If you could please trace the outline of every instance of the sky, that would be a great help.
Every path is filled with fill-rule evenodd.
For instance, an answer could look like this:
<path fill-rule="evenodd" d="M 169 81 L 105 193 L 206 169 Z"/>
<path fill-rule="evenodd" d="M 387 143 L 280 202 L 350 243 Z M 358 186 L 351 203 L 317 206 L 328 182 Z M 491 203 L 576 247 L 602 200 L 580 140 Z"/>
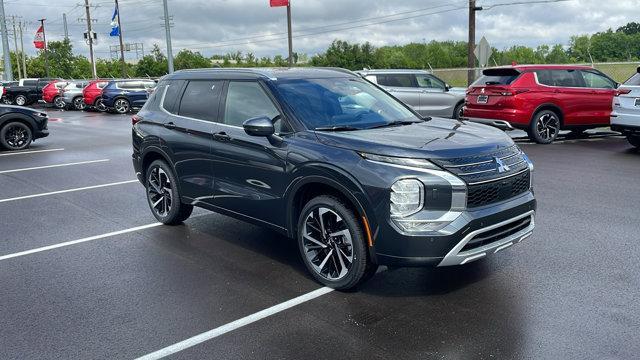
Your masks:
<path fill-rule="evenodd" d="M 468 0 L 291 0 L 294 38 L 294 51 L 311 55 L 322 52 L 335 38 L 351 42 L 369 42 L 376 46 L 447 40 L 467 41 Z M 238 51 L 251 52 L 258 56 L 272 56 L 287 53 L 286 26 L 286 8 L 269 8 L 269 0 L 168 0 L 174 54 L 183 48 L 198 51 L 207 56 Z M 568 44 L 572 35 L 587 34 L 621 26 L 632 21 L 640 21 L 637 17 L 639 0 L 574 0 L 534 5 L 533 0 L 478 0 L 477 5 L 485 9 L 477 13 L 477 39 L 484 35 L 491 45 L 500 49 L 515 45 Z M 88 47 L 82 37 L 86 30 L 85 7 L 76 5 L 83 0 L 3 0 L 10 32 L 12 28 L 11 15 L 17 16 L 16 20 L 28 22 L 24 37 L 26 53 L 34 54 L 33 39 L 40 18 L 46 18 L 47 40 L 60 40 L 64 38 L 62 15 L 67 12 L 69 35 L 76 53 L 88 54 Z M 119 0 L 124 43 L 143 43 L 147 54 L 156 43 L 166 52 L 162 0 Z M 98 35 L 96 57 L 110 58 L 109 45 L 118 45 L 118 37 L 109 37 L 111 19 L 114 9 L 114 0 L 90 0 L 94 30 Z M 125 55 L 129 59 L 135 58 L 135 53 Z M 10 36 L 10 48 L 15 47 Z M 520 3 L 512 5 L 499 4 Z"/>

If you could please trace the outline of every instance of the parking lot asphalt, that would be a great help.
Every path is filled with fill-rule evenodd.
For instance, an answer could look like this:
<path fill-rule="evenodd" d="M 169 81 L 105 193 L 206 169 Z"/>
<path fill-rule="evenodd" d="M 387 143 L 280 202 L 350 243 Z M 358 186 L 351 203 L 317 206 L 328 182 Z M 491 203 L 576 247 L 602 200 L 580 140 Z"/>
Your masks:
<path fill-rule="evenodd" d="M 322 288 L 306 272 L 295 243 L 271 231 L 199 209 L 183 226 L 169 227 L 157 224 L 149 211 L 142 186 L 136 182 L 131 163 L 130 117 L 86 112 L 51 112 L 50 137 L 36 141 L 27 153 L 0 153 L 0 359 L 131 359 L 170 347 L 175 359 L 333 359 L 337 358 L 458 359 L 632 359 L 640 352 L 640 273 L 637 260 L 640 256 L 640 155 L 621 137 L 605 133 L 581 139 L 567 139 L 551 145 L 536 145 L 516 139 L 536 164 L 534 184 L 539 204 L 534 235 L 516 246 L 492 257 L 462 267 L 383 269 L 357 292 L 328 292 L 266 314 L 260 312 Z M 171 347 L 200 334 L 206 334 L 178 351 Z"/>

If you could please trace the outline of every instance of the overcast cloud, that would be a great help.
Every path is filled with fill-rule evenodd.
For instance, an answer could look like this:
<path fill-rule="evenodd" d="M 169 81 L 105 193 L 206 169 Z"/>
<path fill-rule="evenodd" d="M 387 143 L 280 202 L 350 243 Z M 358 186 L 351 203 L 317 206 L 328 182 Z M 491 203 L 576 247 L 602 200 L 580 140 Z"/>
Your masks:
<path fill-rule="evenodd" d="M 421 0 L 292 0 L 294 39 L 294 50 L 312 55 L 323 50 L 336 38 L 356 42 L 368 41 L 377 46 L 436 40 L 467 40 L 467 1 Z M 173 19 L 172 34 L 174 53 L 183 48 L 199 51 L 205 55 L 220 54 L 233 51 L 252 52 L 258 56 L 270 56 L 286 53 L 286 8 L 268 8 L 269 0 L 169 0 L 169 9 Z M 499 6 L 479 12 L 477 29 L 478 39 L 484 34 L 492 45 L 500 49 L 514 45 L 568 44 L 571 35 L 591 33 L 617 27 L 637 19 L 638 0 L 572 0 L 566 2 Z M 67 13 L 69 34 L 76 52 L 88 54 L 88 47 L 81 36 L 87 25 L 78 21 L 85 16 L 84 8 L 76 5 L 83 0 L 4 0 L 6 16 L 16 15 L 31 23 L 25 34 L 25 49 L 30 53 L 35 53 L 32 42 L 38 18 L 47 18 L 47 40 L 62 40 L 63 33 L 62 13 Z M 147 52 L 155 42 L 165 49 L 162 0 L 120 0 L 122 24 L 126 43 L 142 42 Z M 94 28 L 100 38 L 96 48 L 98 57 L 109 58 L 109 45 L 117 45 L 117 38 L 108 36 L 114 5 L 110 0 L 92 0 L 92 18 L 97 19 Z M 478 0 L 478 5 L 488 7 L 492 5 L 516 2 L 516 0 Z M 370 26 L 353 28 L 374 22 L 379 23 Z M 127 58 L 134 58 L 135 54 L 128 54 Z M 13 50 L 13 38 L 9 44 Z"/>

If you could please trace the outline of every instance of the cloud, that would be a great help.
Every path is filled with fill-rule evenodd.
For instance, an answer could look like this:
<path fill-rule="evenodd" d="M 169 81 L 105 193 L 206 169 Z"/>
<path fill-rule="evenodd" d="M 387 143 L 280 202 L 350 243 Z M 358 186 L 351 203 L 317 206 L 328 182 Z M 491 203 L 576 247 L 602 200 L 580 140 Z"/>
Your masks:
<path fill-rule="evenodd" d="M 312 54 L 322 51 L 336 38 L 354 42 L 368 41 L 377 46 L 436 40 L 467 40 L 467 0 L 368 0 L 292 0 L 294 51 Z M 258 56 L 270 56 L 287 53 L 286 28 L 286 12 L 284 8 L 270 8 L 267 0 L 168 0 L 173 25 L 171 29 L 174 51 L 186 48 L 208 55 L 237 51 L 252 52 Z M 572 35 L 591 33 L 617 27 L 634 20 L 637 7 L 637 0 L 604 1 L 600 0 L 575 0 L 555 3 L 494 6 L 515 0 L 478 0 L 478 5 L 488 8 L 477 13 L 477 39 L 485 35 L 493 47 L 502 48 L 514 45 L 567 44 Z M 43 0 L 5 0 L 5 10 L 8 15 L 17 15 L 34 22 L 25 34 L 25 45 L 33 54 L 32 38 L 36 28 L 35 19 L 47 17 L 47 39 L 60 40 L 63 36 L 62 12 L 67 12 L 69 34 L 76 52 L 86 54 L 89 50 L 82 37 L 87 25 L 78 19 L 84 17 L 84 8 L 77 6 L 78 0 L 59 0 L 53 5 L 49 5 Z M 156 42 L 164 49 L 165 45 L 163 22 L 162 0 L 120 0 L 123 33 L 127 42 L 142 42 L 148 52 Z M 99 40 L 96 49 L 98 57 L 109 57 L 109 46 L 118 44 L 117 38 L 108 37 L 113 5 L 107 0 L 93 0 L 98 7 L 92 9 L 92 18 L 96 19 L 93 30 L 98 32 Z"/>

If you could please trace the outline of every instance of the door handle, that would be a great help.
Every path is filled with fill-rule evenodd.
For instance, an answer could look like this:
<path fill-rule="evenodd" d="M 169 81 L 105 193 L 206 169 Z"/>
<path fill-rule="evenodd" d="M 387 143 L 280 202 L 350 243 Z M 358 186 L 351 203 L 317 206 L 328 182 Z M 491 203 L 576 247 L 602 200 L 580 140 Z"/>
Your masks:
<path fill-rule="evenodd" d="M 227 134 L 224 132 L 219 132 L 214 134 L 213 133 L 213 138 L 218 141 L 230 141 L 231 139 L 231 137 Z"/>
<path fill-rule="evenodd" d="M 164 123 L 163 126 L 168 129 L 175 129 L 176 127 L 176 125 L 172 122 L 167 122 L 169 123 Z"/>

